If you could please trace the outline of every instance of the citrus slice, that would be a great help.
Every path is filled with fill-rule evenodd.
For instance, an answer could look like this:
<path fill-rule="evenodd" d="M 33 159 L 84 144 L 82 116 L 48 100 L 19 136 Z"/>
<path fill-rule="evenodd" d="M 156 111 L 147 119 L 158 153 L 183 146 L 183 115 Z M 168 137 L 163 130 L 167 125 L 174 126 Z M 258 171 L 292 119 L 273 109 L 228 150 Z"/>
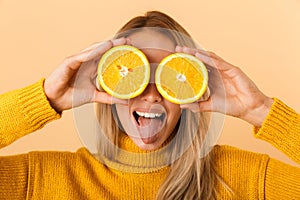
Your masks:
<path fill-rule="evenodd" d="M 178 104 L 182 104 L 191 103 L 198 100 L 205 92 L 208 84 L 208 75 L 207 70 L 205 66 L 200 60 L 193 56 L 188 54 L 182 53 L 176 53 L 168 56 L 163 59 L 160 63 L 156 70 L 155 79 L 156 86 L 161 95 L 166 99 L 171 102 Z"/>
<path fill-rule="evenodd" d="M 142 93 L 147 86 L 150 78 L 150 66 L 148 61 L 146 57 L 143 52 L 133 46 L 125 45 L 114 47 L 107 51 L 102 57 L 98 65 L 98 80 L 102 88 L 109 94 L 115 97 L 122 99 L 129 99 L 137 96 Z"/>

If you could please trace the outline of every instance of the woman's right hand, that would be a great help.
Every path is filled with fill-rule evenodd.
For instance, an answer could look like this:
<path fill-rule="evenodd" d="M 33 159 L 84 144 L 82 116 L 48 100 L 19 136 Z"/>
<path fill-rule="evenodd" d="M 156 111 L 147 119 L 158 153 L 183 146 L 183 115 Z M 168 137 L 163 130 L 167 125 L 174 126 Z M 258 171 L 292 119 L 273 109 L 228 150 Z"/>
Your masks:
<path fill-rule="evenodd" d="M 96 85 L 97 68 L 97 64 L 102 55 L 108 50 L 114 46 L 123 45 L 128 43 L 127 39 L 121 38 L 101 43 L 97 43 L 83 50 L 77 54 L 69 57 L 64 60 L 59 66 L 45 81 L 44 86 L 44 90 L 47 97 L 51 105 L 57 112 L 61 112 L 68 109 L 82 105 L 86 103 L 97 102 L 109 104 L 116 103 L 126 104 L 128 102 L 124 100 L 113 98 L 113 97 L 105 92 L 97 90 Z M 74 95 L 75 89 L 76 91 L 76 95 Z"/>

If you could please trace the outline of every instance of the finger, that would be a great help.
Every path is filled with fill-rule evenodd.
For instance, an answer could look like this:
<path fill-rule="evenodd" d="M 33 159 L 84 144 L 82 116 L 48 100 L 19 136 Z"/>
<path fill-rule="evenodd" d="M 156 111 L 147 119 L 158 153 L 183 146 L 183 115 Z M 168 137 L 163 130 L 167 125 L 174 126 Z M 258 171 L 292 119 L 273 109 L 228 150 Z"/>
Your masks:
<path fill-rule="evenodd" d="M 183 48 L 183 52 L 188 54 L 195 55 L 196 52 L 197 54 L 197 49 L 195 49 L 184 46 Z"/>
<path fill-rule="evenodd" d="M 132 45 L 132 40 L 130 38 L 126 38 L 126 44 L 131 45 Z"/>
<path fill-rule="evenodd" d="M 195 54 L 195 56 L 201 60 L 201 61 L 210 66 L 216 68 L 220 70 L 228 70 L 236 67 L 229 63 L 225 61 L 220 57 L 215 54 L 216 53 L 210 52 L 205 52 L 201 50 L 198 50 Z"/>
<path fill-rule="evenodd" d="M 176 52 L 185 53 L 193 55 L 197 57 L 201 60 L 206 64 L 208 65 L 215 66 L 215 60 L 213 59 L 217 59 L 222 60 L 222 59 L 212 52 L 208 52 L 204 50 L 200 49 L 191 48 L 186 46 L 180 47 L 182 46 L 176 46 L 175 49 Z M 197 56 L 196 55 L 196 54 L 201 54 Z"/>
<path fill-rule="evenodd" d="M 210 57 L 209 53 L 207 53 L 203 50 L 190 48 L 185 46 L 184 47 L 178 46 L 176 46 L 175 51 L 179 53 L 183 53 L 190 54 L 195 56 L 196 54 L 200 52 L 205 55 L 206 55 L 208 56 L 203 59 L 202 59 L 201 55 L 197 57 L 201 60 L 202 61 L 207 65 L 209 65 L 214 66 L 215 64 L 213 59 L 211 58 Z"/>
<path fill-rule="evenodd" d="M 110 41 L 114 44 L 112 45 L 115 46 L 126 44 L 127 41 L 126 38 L 122 38 L 124 37 L 112 40 Z M 91 50 L 95 49 L 103 44 L 105 42 L 98 42 L 94 44 L 93 44 L 90 46 L 80 51 L 81 53 L 83 52 L 87 52 Z"/>
<path fill-rule="evenodd" d="M 197 53 L 199 53 L 207 56 L 212 58 L 213 59 L 218 59 L 224 61 L 223 59 L 214 53 L 212 52 L 207 51 L 203 49 L 192 48 L 185 46 L 178 46 L 178 44 L 175 48 L 176 51 L 185 53 L 195 55 Z"/>
<path fill-rule="evenodd" d="M 121 38 L 111 40 L 113 44 L 113 46 L 125 45 L 127 42 L 126 38 L 123 37 Z"/>
<path fill-rule="evenodd" d="M 88 47 L 80 51 L 81 52 L 85 52 L 95 48 L 103 44 L 103 42 L 98 42 L 96 43 L 95 43 Z"/>
<path fill-rule="evenodd" d="M 203 101 L 199 102 L 199 112 L 211 112 L 215 111 L 213 109 L 213 104 L 211 99 L 210 98 L 206 101 Z"/>
<path fill-rule="evenodd" d="M 74 56 L 67 58 L 64 63 L 73 70 L 77 70 L 83 62 L 86 62 L 95 58 L 101 55 L 105 52 L 112 47 L 113 43 L 111 41 L 107 41 L 98 46 L 93 49 L 91 49 L 87 51 L 82 52 Z"/>
<path fill-rule="evenodd" d="M 112 44 L 112 47 L 123 45 L 126 45 L 127 43 L 127 39 L 123 37 L 121 38 L 111 40 Z M 94 60 L 96 64 L 98 64 L 101 58 L 101 54 L 100 56 L 96 57 Z"/>
<path fill-rule="evenodd" d="M 186 47 L 178 46 L 178 44 L 175 48 L 175 52 L 178 53 L 186 53 L 191 54 L 195 56 L 195 55 L 199 50 L 199 49 L 193 49 Z M 211 71 L 211 67 L 210 64 L 214 66 L 214 63 L 212 62 L 208 64 L 206 63 L 205 62 L 208 73 L 209 72 Z M 200 50 L 200 51 L 204 51 L 202 50 Z M 202 61 L 199 57 L 198 59 L 200 59 Z"/>
<path fill-rule="evenodd" d="M 127 44 L 127 39 L 123 37 L 121 38 L 111 40 L 112 45 L 113 47 Z M 97 58 L 96 56 L 95 63 L 99 63 L 99 61 L 101 58 L 101 56 L 98 56 Z M 108 50 L 107 48 L 106 52 Z"/>
<path fill-rule="evenodd" d="M 81 62 L 81 63 L 89 61 L 96 58 L 100 56 L 108 50 L 113 46 L 113 41 L 108 41 L 98 46 L 97 47 L 86 52 L 84 52 L 76 56 L 77 60 Z"/>
<path fill-rule="evenodd" d="M 197 53 L 198 53 L 209 56 L 209 57 L 222 60 L 221 57 L 220 57 L 213 52 L 202 49 L 197 49 Z"/>
<path fill-rule="evenodd" d="M 176 46 L 175 48 L 175 52 L 181 53 L 185 53 L 193 55 L 198 51 L 195 49 L 184 46 L 183 47 L 181 46 Z"/>
<path fill-rule="evenodd" d="M 180 53 L 184 52 L 183 51 L 183 47 L 178 45 L 175 47 L 175 52 Z"/>
<path fill-rule="evenodd" d="M 188 109 L 192 111 L 193 112 L 209 112 L 213 111 L 212 107 L 212 103 L 210 99 L 206 101 L 204 101 L 196 102 L 188 104 L 181 104 L 180 107 L 182 109 Z"/>
<path fill-rule="evenodd" d="M 93 100 L 95 102 L 109 104 L 117 104 L 128 105 L 128 100 L 120 99 L 113 97 L 107 93 L 105 92 L 103 92 L 95 91 L 95 94 Z"/>
<path fill-rule="evenodd" d="M 208 65 L 214 67 L 216 66 L 216 62 L 213 58 L 209 56 L 204 54 L 200 54 L 199 52 L 196 52 L 195 55 L 198 59 L 200 59 L 203 63 Z"/>

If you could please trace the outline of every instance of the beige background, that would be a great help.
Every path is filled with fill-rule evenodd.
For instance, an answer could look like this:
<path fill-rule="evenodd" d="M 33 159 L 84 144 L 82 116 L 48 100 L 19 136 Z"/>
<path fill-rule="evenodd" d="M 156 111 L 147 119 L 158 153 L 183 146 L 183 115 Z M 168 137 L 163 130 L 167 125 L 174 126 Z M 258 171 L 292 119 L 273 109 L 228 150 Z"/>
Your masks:
<path fill-rule="evenodd" d="M 299 90 L 300 80 L 300 0 L 294 0 L 229 0 L 225 1 L 219 0 L 163 0 L 138 0 L 122 1 L 111 0 L 107 1 L 93 0 L 88 1 L 54 0 L 50 1 L 30 0 L 23 1 L 17 0 L 0 0 L 0 64 L 1 68 L 0 79 L 0 93 L 28 85 L 48 76 L 65 57 L 74 53 L 97 41 L 102 41 L 111 37 L 127 20 L 148 10 L 157 10 L 164 11 L 172 16 L 184 26 L 200 44 L 207 49 L 215 52 L 225 59 L 242 68 L 267 95 L 278 97 L 300 113 L 300 94 Z M 0 155 L 8 155 L 37 150 L 69 150 L 74 151 L 82 145 L 76 132 L 72 111 L 66 111 L 61 120 L 49 124 L 42 130 L 31 134 L 0 150 Z M 248 150 L 270 154 L 271 156 L 289 163 L 295 164 L 284 155 L 267 143 L 253 138 L 251 125 L 240 120 L 227 117 L 219 143 L 232 145 Z"/>

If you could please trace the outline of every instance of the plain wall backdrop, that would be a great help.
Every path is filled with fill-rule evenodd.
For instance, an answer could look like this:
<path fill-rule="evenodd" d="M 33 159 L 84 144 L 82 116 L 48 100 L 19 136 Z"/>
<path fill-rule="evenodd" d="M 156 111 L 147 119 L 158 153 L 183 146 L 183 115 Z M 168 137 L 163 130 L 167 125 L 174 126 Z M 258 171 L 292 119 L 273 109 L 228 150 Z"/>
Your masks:
<path fill-rule="evenodd" d="M 41 1 L 37 0 L 0 0 L 0 64 L 1 68 L 0 79 L 0 93 L 26 86 L 48 76 L 60 63 L 64 58 L 77 52 L 95 42 L 111 38 L 118 29 L 126 22 L 133 17 L 144 14 L 147 10 L 159 10 L 167 13 L 184 26 L 196 40 L 200 44 L 206 49 L 216 53 L 226 60 L 242 69 L 258 86 L 266 94 L 272 97 L 278 97 L 300 113 L 300 89 L 300 0 L 229 0 L 225 1 L 219 0 L 163 0 L 132 0 L 128 1 L 116 0 L 105 1 L 97 0 L 78 1 L 64 0 Z M 18 140 L 11 145 L 0 150 L 0 155 L 6 155 L 17 154 L 34 150 L 66 150 L 74 151 L 82 146 L 74 123 L 72 111 L 65 111 L 61 119 L 49 124 L 44 128 Z M 252 126 L 241 120 L 230 117 L 226 117 L 224 128 L 219 143 L 231 145 L 244 149 L 267 154 L 278 159 L 295 165 L 296 164 L 269 144 L 254 138 L 252 132 Z"/>

